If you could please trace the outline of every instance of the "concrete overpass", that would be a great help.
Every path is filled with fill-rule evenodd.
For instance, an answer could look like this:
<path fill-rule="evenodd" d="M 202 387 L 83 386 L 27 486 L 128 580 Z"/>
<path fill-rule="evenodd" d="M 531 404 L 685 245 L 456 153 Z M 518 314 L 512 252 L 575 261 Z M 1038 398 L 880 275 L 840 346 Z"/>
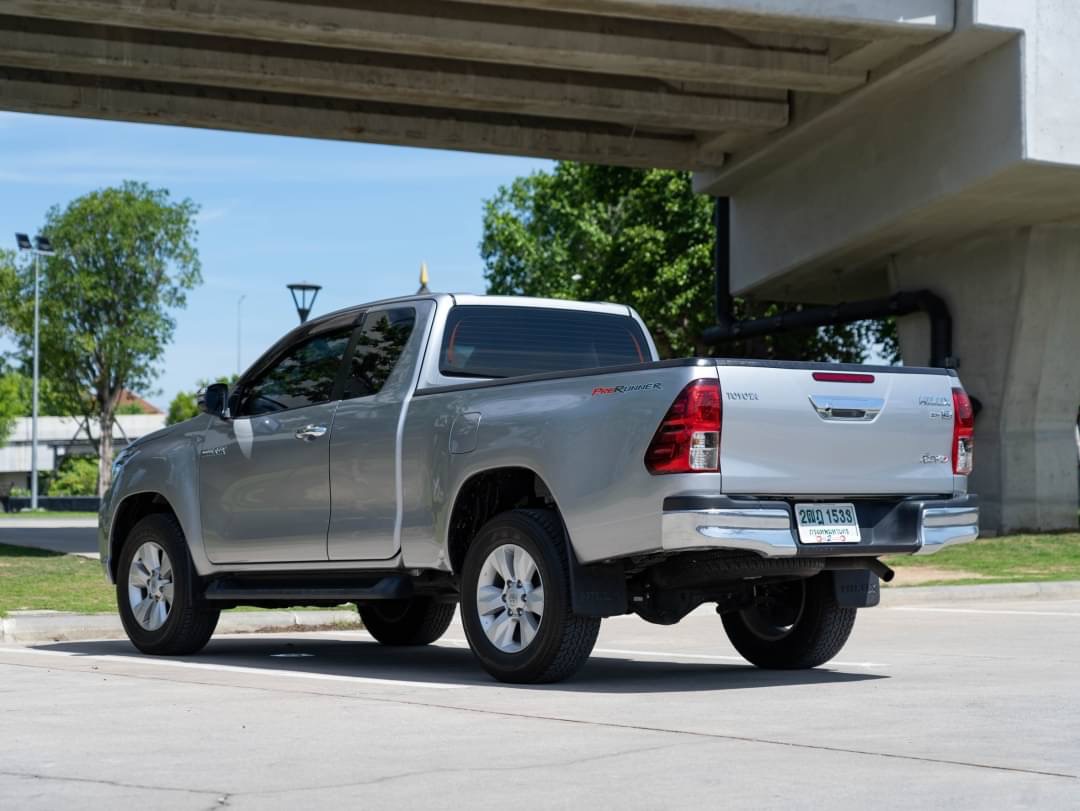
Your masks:
<path fill-rule="evenodd" d="M 1080 12 L 1070 0 L 328 0 L 0 0 L 0 109 L 692 170 L 700 191 L 731 198 L 732 282 L 736 293 L 790 301 L 837 302 L 926 288 L 946 299 L 955 320 L 955 349 L 965 382 L 985 406 L 978 423 L 977 489 L 986 497 L 986 524 L 992 528 L 1076 526 L 1078 482 L 1072 427 L 1080 394 L 1080 227 L 1080 136 Z M 926 319 L 911 315 L 900 325 L 905 359 L 926 362 Z"/>

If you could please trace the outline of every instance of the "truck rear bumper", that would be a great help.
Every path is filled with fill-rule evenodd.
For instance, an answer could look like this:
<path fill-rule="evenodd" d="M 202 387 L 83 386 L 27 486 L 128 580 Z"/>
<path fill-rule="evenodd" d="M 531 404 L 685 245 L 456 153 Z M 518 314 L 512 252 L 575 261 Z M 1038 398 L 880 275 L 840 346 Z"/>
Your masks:
<path fill-rule="evenodd" d="M 797 557 L 874 556 L 889 554 L 931 554 L 949 546 L 974 541 L 978 536 L 978 498 L 972 494 L 948 499 L 850 499 L 856 506 L 862 539 L 859 543 L 805 545 L 799 542 L 791 500 L 733 498 L 725 496 L 679 496 L 665 499 L 662 520 L 662 546 L 665 551 L 704 549 L 724 549 L 748 551 L 767 557 Z"/>

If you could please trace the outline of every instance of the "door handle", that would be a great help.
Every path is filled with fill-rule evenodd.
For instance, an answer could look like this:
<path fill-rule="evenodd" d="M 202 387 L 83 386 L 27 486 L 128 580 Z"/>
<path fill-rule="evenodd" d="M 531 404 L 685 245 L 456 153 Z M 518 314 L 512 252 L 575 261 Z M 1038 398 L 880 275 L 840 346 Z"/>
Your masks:
<path fill-rule="evenodd" d="M 294 436 L 298 439 L 309 441 L 322 437 L 327 433 L 328 429 L 326 425 L 316 425 L 312 424 L 296 430 Z"/>
<path fill-rule="evenodd" d="M 814 409 L 823 420 L 847 421 L 873 421 L 883 409 L 885 402 L 883 398 L 874 398 L 810 395 L 809 399 Z"/>

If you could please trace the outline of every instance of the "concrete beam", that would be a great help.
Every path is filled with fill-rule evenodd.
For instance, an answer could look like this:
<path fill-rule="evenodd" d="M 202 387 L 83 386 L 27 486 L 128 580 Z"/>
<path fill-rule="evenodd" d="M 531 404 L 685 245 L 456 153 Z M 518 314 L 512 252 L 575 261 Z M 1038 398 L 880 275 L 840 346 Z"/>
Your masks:
<path fill-rule="evenodd" d="M 979 187 L 1024 161 L 1020 43 L 1014 40 L 938 80 L 929 88 L 918 87 L 880 98 L 842 128 L 775 166 L 772 171 L 739 188 L 732 201 L 733 255 L 732 291 L 785 298 L 796 274 L 814 274 L 825 280 L 830 269 L 863 265 L 909 246 L 896 240 L 896 228 L 901 226 L 909 238 L 926 238 L 939 226 L 923 214 L 936 209 L 942 224 L 940 206 L 946 204 L 976 222 L 990 222 L 960 194 Z M 1030 216 L 1032 207 L 1007 192 L 1003 200 L 1017 218 Z"/>
<path fill-rule="evenodd" d="M 6 0 L 3 9 L 7 14 L 84 23 L 112 25 L 403 54 L 670 80 L 729 83 L 827 93 L 843 93 L 864 83 L 865 72 L 832 66 L 827 53 L 749 47 L 719 31 L 670 24 L 467 5 L 436 0 L 359 0 L 346 6 L 260 0 L 234 0 L 227 5 L 211 0 Z"/>
<path fill-rule="evenodd" d="M 975 0 L 957 0 L 953 34 L 903 54 L 903 62 L 892 53 L 892 61 L 877 66 L 866 85 L 838 99 L 811 100 L 804 111 L 792 110 L 789 126 L 751 149 L 741 153 L 721 170 L 705 172 L 694 177 L 695 192 L 719 196 L 733 196 L 772 172 L 774 168 L 797 161 L 804 155 L 833 140 L 837 135 L 864 128 L 873 117 L 866 110 L 888 109 L 896 97 L 931 88 L 944 77 L 1016 38 L 1017 29 L 977 23 L 973 18 Z M 862 67 L 890 57 L 891 44 L 886 42 L 834 43 L 831 56 L 836 64 Z M 1035 71 L 1050 76 L 1064 75 L 1060 70 Z M 1026 8 L 1028 4 L 1011 4 L 1010 8 Z M 1007 6 L 1011 0 L 1000 0 Z"/>
<path fill-rule="evenodd" d="M 851 38 L 869 38 L 884 37 L 904 39 L 909 43 L 926 42 L 948 33 L 954 26 L 954 0 L 802 0 L 798 4 L 787 0 L 462 0 L 470 3 L 596 14 L 736 28 Z"/>
<path fill-rule="evenodd" d="M 137 82 L 0 67 L 0 109 L 14 111 L 318 138 L 548 158 L 638 167 L 674 168 L 684 170 L 696 168 L 693 139 L 655 135 L 613 126 L 569 126 L 565 122 L 441 111 L 283 94 L 233 90 L 152 82 Z"/>
<path fill-rule="evenodd" d="M 587 120 L 683 131 L 773 131 L 787 124 L 787 102 L 746 98 L 724 98 L 696 93 L 680 93 L 661 82 L 600 77 L 590 74 L 541 71 L 506 66 L 472 65 L 454 61 L 421 60 L 303 46 L 278 46 L 270 55 L 257 43 L 191 35 L 159 34 L 138 30 L 0 17 L 0 65 L 122 78 L 164 81 L 446 108 Z"/>

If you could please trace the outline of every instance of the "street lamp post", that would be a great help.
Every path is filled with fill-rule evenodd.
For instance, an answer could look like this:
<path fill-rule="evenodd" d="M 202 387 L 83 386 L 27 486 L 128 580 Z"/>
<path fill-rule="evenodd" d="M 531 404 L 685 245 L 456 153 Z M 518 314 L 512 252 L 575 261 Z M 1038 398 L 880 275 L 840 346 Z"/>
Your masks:
<path fill-rule="evenodd" d="M 238 378 L 242 370 L 242 305 L 247 296 L 245 294 L 239 296 L 237 303 L 237 341 L 236 374 Z"/>
<path fill-rule="evenodd" d="M 27 234 L 17 233 L 16 240 L 19 249 L 33 252 L 34 258 L 34 308 L 33 333 L 32 412 L 31 463 L 31 510 L 38 510 L 38 434 L 39 400 L 39 379 L 40 267 L 40 257 L 54 254 L 54 250 L 48 238 L 42 235 L 35 236 L 33 244 Z"/>
<path fill-rule="evenodd" d="M 308 282 L 301 282 L 287 285 L 291 293 L 299 318 L 301 324 L 305 323 L 310 313 L 318 293 L 321 289 L 320 285 L 315 284 Z"/>

